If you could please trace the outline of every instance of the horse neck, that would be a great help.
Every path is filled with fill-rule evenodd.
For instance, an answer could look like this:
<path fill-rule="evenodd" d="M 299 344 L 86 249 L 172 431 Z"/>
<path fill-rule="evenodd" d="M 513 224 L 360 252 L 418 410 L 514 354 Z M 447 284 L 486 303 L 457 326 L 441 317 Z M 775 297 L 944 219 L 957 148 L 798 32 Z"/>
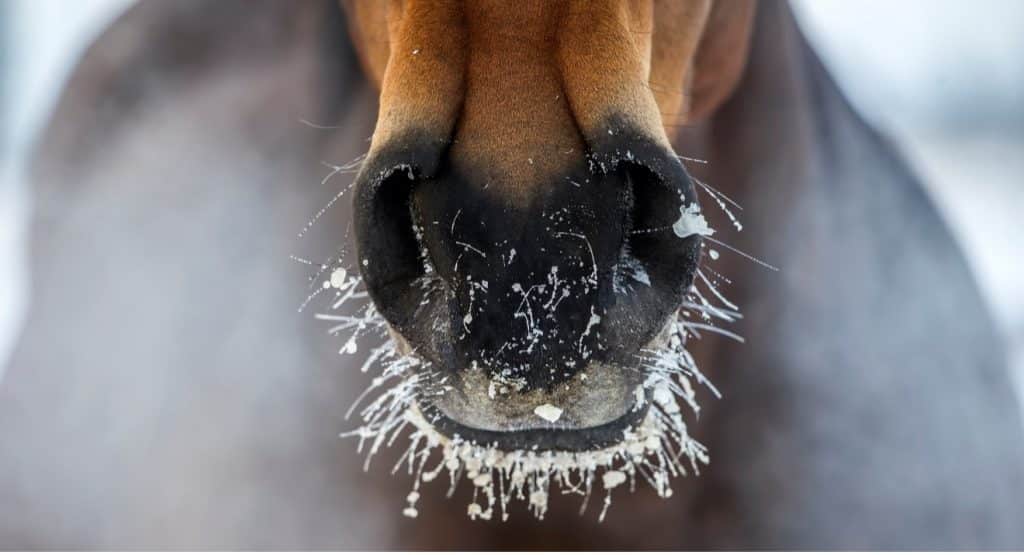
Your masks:
<path fill-rule="evenodd" d="M 756 197 L 768 187 L 774 195 L 796 195 L 817 183 L 814 178 L 828 168 L 830 157 L 841 150 L 832 128 L 850 124 L 863 127 L 803 36 L 786 2 L 759 3 L 746 69 L 734 94 L 710 120 L 684 131 L 680 137 L 681 154 L 706 160 L 707 164 L 690 164 L 690 169 L 698 178 L 732 197 Z M 747 218 L 757 215 L 748 210 Z"/>
<path fill-rule="evenodd" d="M 953 336 L 970 321 L 975 361 L 1000 351 L 990 319 L 963 255 L 931 200 L 892 144 L 868 126 L 850 106 L 801 33 L 787 4 L 780 2 L 760 2 L 747 68 L 734 96 L 708 121 L 687 131 L 679 144 L 682 154 L 706 159 L 708 163 L 691 165 L 695 176 L 741 204 L 742 232 L 734 228 L 707 196 L 703 207 L 716 231 L 713 238 L 779 268 L 774 272 L 714 244 L 706 245 L 721 252 L 720 260 L 704 262 L 731 280 L 720 289 L 745 311 L 745 319 L 732 329 L 751 339 L 741 350 L 749 357 L 779 356 L 778 366 L 788 372 L 810 371 L 822 362 L 793 361 L 803 344 L 828 342 L 838 354 L 854 358 L 865 351 L 891 361 L 905 356 L 894 345 L 917 344 L 917 350 L 944 350 L 942 333 Z M 736 353 L 714 340 L 695 342 L 695 355 L 714 366 L 729 365 Z M 940 330 L 933 322 L 958 322 Z"/>
<path fill-rule="evenodd" d="M 694 176 L 739 203 L 745 210 L 732 209 L 743 226 L 740 232 L 708 196 L 703 197 L 704 210 L 716 231 L 713 238 L 781 269 L 778 273 L 713 243 L 706 246 L 722 253 L 718 261 L 705 260 L 709 267 L 732 281 L 721 285 L 722 292 L 747 312 L 801 310 L 788 305 L 793 299 L 792 281 L 806 279 L 806 289 L 798 291 L 801 302 L 812 304 L 833 291 L 834 268 L 843 267 L 846 276 L 870 279 L 878 237 L 841 227 L 848 221 L 857 226 L 905 217 L 909 206 L 901 202 L 873 208 L 871 188 L 862 186 L 865 181 L 888 184 L 904 192 L 920 188 L 888 144 L 865 124 L 853 110 L 803 36 L 786 2 L 759 3 L 747 66 L 733 96 L 708 121 L 683 131 L 677 143 L 681 154 L 706 160 L 706 164 L 688 164 Z M 721 345 L 718 341 L 701 341 L 695 346 L 698 356 Z"/>

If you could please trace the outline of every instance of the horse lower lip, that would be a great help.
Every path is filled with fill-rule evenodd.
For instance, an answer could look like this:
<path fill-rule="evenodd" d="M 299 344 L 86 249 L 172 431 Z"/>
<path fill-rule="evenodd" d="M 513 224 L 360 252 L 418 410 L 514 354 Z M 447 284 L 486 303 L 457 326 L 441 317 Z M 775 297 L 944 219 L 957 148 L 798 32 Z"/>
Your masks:
<path fill-rule="evenodd" d="M 603 443 L 605 432 L 626 426 L 634 421 L 630 417 L 644 402 L 644 373 L 635 368 L 595 362 L 579 373 L 551 388 L 529 387 L 526 382 L 494 376 L 478 367 L 471 367 L 449 375 L 443 388 L 430 389 L 437 384 L 425 384 L 419 403 L 434 412 L 425 415 L 437 420 L 453 434 L 457 433 L 464 438 L 472 435 L 487 444 L 497 441 L 505 446 L 517 434 L 528 439 L 517 440 L 517 445 L 532 447 L 534 443 L 561 443 L 575 450 L 580 442 L 572 437 L 589 438 L 583 443 Z"/>
<path fill-rule="evenodd" d="M 582 452 L 604 448 L 622 441 L 624 431 L 636 426 L 644 419 L 650 406 L 649 398 L 645 402 L 628 410 L 620 416 L 604 424 L 581 428 L 528 428 L 503 431 L 487 430 L 465 425 L 451 418 L 434 405 L 424 403 L 417 405 L 425 419 L 439 432 L 448 437 L 458 437 L 479 445 L 495 446 L 504 451 L 525 450 Z"/>

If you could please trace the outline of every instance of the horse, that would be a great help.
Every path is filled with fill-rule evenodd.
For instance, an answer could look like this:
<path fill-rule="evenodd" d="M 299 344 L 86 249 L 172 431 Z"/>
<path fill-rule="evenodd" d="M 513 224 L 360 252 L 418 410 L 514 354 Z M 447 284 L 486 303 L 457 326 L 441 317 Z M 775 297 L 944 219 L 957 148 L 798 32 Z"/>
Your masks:
<path fill-rule="evenodd" d="M 1024 437 L 1003 349 L 955 238 L 892 142 L 868 126 L 850 106 L 804 38 L 786 2 L 745 0 L 552 2 L 360 1 L 149 0 L 132 7 L 100 36 L 78 63 L 37 146 L 32 166 L 31 309 L 0 391 L 0 537 L 6 547 L 148 548 L 587 548 L 992 549 L 1024 546 Z M 685 346 L 722 397 L 701 388 L 699 417 L 688 417 L 687 430 L 711 458 L 665 487 L 618 491 L 603 521 L 578 512 L 578 499 L 553 494 L 541 521 L 513 505 L 506 519 L 468 519 L 465 485 L 450 498 L 436 481 L 417 489 L 414 519 L 402 515 L 409 482 L 387 472 L 405 447 L 384 448 L 368 471 L 347 438 L 346 406 L 371 379 L 358 373 L 365 348 L 348 357 L 300 303 L 332 285 L 323 274 L 342 254 L 351 260 L 399 352 L 431 362 L 421 425 L 443 437 L 475 437 L 505 449 L 538 447 L 580 453 L 612 444 L 648 412 L 636 355 L 656 344 L 714 261 L 718 285 L 736 307 L 727 336 L 708 332 Z M 545 296 L 570 291 L 546 316 L 529 284 L 546 283 Z M 717 202 L 742 215 L 742 226 L 712 217 Z M 438 301 L 421 296 L 424 279 L 443 289 Z M 615 284 L 626 261 L 635 284 Z"/>

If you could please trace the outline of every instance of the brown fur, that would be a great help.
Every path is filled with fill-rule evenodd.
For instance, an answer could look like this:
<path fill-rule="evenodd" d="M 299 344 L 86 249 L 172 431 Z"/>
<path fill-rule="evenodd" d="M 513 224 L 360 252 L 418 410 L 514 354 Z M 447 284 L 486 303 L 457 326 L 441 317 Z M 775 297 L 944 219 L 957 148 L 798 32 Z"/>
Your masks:
<path fill-rule="evenodd" d="M 606 132 L 599 128 L 610 114 L 623 114 L 658 143 L 667 146 L 673 128 L 690 120 L 689 109 L 695 107 L 694 116 L 703 116 L 724 101 L 742 69 L 753 4 L 744 0 L 681 2 L 666 0 L 592 0 L 507 2 L 502 0 L 426 2 L 418 0 L 349 0 L 344 3 L 357 49 L 369 79 L 379 84 L 381 109 L 370 153 L 412 129 L 425 129 L 435 134 L 456 136 L 449 156 L 456 169 L 487 169 L 484 181 L 512 201 L 525 197 L 517 192 L 550 181 L 567 167 L 567 159 L 580 157 L 589 136 Z"/>

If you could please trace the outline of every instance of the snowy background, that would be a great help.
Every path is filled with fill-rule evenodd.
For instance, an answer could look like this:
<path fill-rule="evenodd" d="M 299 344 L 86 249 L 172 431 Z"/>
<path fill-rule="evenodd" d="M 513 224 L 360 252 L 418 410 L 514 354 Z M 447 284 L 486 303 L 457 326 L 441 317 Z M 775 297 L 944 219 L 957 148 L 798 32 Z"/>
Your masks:
<path fill-rule="evenodd" d="M 968 253 L 972 265 L 1006 337 L 1014 344 L 1013 361 L 1020 387 L 1024 391 L 1024 224 L 1024 69 L 1024 2 L 1017 0 L 987 0 L 979 2 L 956 0 L 799 0 L 794 3 L 802 25 L 855 106 L 875 125 L 898 140 L 917 171 L 924 178 Z M 26 213 L 30 200 L 19 178 L 22 159 L 40 126 L 44 123 L 75 60 L 98 32 L 132 2 L 128 0 L 1 0 L 0 5 L 0 373 L 25 313 L 29 281 L 25 268 Z"/>

